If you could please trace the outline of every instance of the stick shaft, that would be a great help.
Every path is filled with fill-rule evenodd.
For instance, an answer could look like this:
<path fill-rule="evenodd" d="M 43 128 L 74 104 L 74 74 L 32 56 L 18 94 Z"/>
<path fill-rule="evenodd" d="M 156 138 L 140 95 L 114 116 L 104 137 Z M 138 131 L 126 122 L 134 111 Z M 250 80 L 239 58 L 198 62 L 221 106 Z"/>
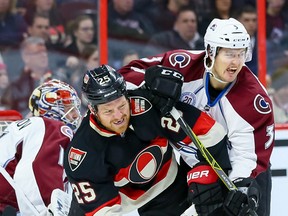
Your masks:
<path fill-rule="evenodd" d="M 173 117 L 180 125 L 183 131 L 190 137 L 194 144 L 195 145 L 206 160 L 211 166 L 221 180 L 229 190 L 236 190 L 237 188 L 234 184 L 229 178 L 214 158 L 206 148 L 201 142 L 189 126 L 180 115 L 178 111 L 174 106 L 170 113 Z"/>

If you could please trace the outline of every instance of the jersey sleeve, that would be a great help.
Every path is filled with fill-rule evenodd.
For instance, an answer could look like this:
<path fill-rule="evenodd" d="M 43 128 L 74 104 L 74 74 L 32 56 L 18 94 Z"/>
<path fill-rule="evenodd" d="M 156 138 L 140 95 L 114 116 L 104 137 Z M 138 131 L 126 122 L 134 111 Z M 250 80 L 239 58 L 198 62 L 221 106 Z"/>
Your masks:
<path fill-rule="evenodd" d="M 177 50 L 173 50 L 158 55 L 142 58 L 138 60 L 134 60 L 117 71 L 123 75 L 127 83 L 127 88 L 134 89 L 142 85 L 144 81 L 145 71 L 146 68 L 156 65 L 160 65 L 172 68 L 179 71 L 183 74 L 184 78 L 184 82 L 194 79 L 198 79 L 202 78 L 204 70 L 203 59 L 205 52 L 203 51 L 191 51 L 181 49 Z M 193 73 L 193 71 L 201 71 L 201 73 Z M 191 67 L 193 70 L 192 72 Z"/>
<path fill-rule="evenodd" d="M 228 154 L 227 145 L 228 141 L 227 138 L 226 133 L 222 125 L 217 122 L 207 114 L 193 106 L 189 105 L 185 103 L 179 102 L 176 107 L 182 115 L 182 117 L 184 120 L 192 130 L 199 140 L 208 150 L 221 167 L 227 171 L 231 169 L 231 166 Z M 198 161 L 206 161 L 206 160 L 197 148 L 190 137 L 181 129 L 179 124 L 171 117 L 163 117 L 162 120 L 164 123 L 165 127 L 169 134 L 169 137 L 175 141 L 174 146 L 179 153 L 187 164 L 192 168 Z"/>
<path fill-rule="evenodd" d="M 232 118 L 226 118 L 229 126 L 228 134 L 231 145 L 231 148 L 229 153 L 232 163 L 233 169 L 229 177 L 233 179 L 240 177 L 248 177 L 250 176 L 254 178 L 267 169 L 270 162 L 270 158 L 274 144 L 275 129 L 272 106 L 271 100 L 264 90 L 258 87 L 257 91 L 242 90 L 241 93 L 242 100 L 237 99 L 237 104 L 230 101 L 236 101 L 233 97 L 238 96 L 232 93 L 228 99 L 223 101 L 223 106 L 225 106 L 225 116 L 235 116 Z"/>

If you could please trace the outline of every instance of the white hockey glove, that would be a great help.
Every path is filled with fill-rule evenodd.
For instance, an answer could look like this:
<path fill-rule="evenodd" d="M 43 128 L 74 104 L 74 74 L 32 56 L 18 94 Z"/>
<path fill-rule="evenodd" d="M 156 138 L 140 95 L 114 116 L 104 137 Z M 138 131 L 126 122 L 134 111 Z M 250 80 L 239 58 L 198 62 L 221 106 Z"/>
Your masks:
<path fill-rule="evenodd" d="M 48 207 L 48 210 L 50 214 L 46 216 L 67 216 L 69 212 L 70 206 L 72 199 L 71 195 L 59 189 L 54 189 L 51 195 L 51 202 Z"/>

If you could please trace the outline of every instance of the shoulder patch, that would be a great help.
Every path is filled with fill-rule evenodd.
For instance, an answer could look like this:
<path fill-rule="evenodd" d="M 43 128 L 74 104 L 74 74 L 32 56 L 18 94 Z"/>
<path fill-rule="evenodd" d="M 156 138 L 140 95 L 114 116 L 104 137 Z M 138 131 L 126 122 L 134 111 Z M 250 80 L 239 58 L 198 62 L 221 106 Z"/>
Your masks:
<path fill-rule="evenodd" d="M 63 125 L 62 127 L 61 125 L 61 133 L 69 138 L 70 140 L 71 141 L 73 137 L 73 133 L 72 129 L 68 126 L 67 125 Z"/>
<path fill-rule="evenodd" d="M 267 114 L 271 112 L 272 111 L 269 103 L 265 101 L 264 97 L 259 94 L 254 98 L 254 106 L 257 111 L 262 114 Z"/>
<path fill-rule="evenodd" d="M 169 56 L 169 61 L 172 66 L 176 67 L 178 64 L 179 68 L 183 68 L 187 66 L 190 62 L 191 58 L 188 54 L 183 52 L 178 52 L 180 53 L 174 53 Z"/>
<path fill-rule="evenodd" d="M 87 153 L 86 151 L 83 151 L 79 149 L 73 147 L 71 148 L 70 148 L 68 156 L 68 162 L 71 170 L 74 171 L 78 168 L 83 161 Z"/>
<path fill-rule="evenodd" d="M 147 112 L 152 108 L 152 104 L 145 98 L 140 96 L 132 96 L 128 99 L 130 99 L 131 109 L 131 116 L 135 116 L 146 113 Z"/>
<path fill-rule="evenodd" d="M 192 92 L 182 92 L 181 96 L 180 97 L 180 101 L 181 101 L 190 105 L 191 105 L 195 106 L 196 102 L 196 95 Z"/>

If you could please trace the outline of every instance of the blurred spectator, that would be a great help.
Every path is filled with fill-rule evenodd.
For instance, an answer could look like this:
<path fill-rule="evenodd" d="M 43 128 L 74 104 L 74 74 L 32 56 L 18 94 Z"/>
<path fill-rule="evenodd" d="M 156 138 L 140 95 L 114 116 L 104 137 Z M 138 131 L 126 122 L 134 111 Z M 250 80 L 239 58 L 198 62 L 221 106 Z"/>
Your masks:
<path fill-rule="evenodd" d="M 7 72 L 7 69 L 5 64 L 0 62 L 0 101 L 1 101 L 1 99 L 5 89 L 7 88 L 9 84 L 9 80 Z M 0 103 L 0 110 L 6 109 L 6 107 L 4 106 L 2 106 L 1 102 Z"/>
<path fill-rule="evenodd" d="M 135 50 L 129 50 L 124 54 L 122 62 L 122 66 L 120 67 L 127 65 L 129 63 L 134 60 L 139 59 L 139 55 L 137 51 Z"/>
<path fill-rule="evenodd" d="M 288 5 L 286 0 L 267 0 L 266 15 L 266 25 L 267 47 L 267 62 L 270 62 L 267 65 L 268 73 L 272 75 L 280 68 L 288 64 L 288 52 L 287 54 L 288 46 L 288 27 L 287 22 L 288 24 L 287 13 L 287 5 Z"/>
<path fill-rule="evenodd" d="M 28 26 L 27 32 L 27 36 L 38 37 L 44 38 L 46 46 L 49 50 L 56 50 L 60 51 L 63 47 L 63 44 L 58 41 L 53 41 L 53 35 L 51 39 L 50 34 L 50 22 L 49 17 L 45 14 L 39 13 L 35 13 L 33 17 L 31 17 L 32 19 L 27 22 Z"/>
<path fill-rule="evenodd" d="M 134 0 L 112 0 L 109 5 L 108 10 L 108 31 L 109 37 L 114 37 L 122 39 L 125 39 L 147 41 L 154 32 L 153 25 L 150 20 L 138 12 L 133 10 L 134 4 Z"/>
<path fill-rule="evenodd" d="M 151 19 L 155 29 L 155 33 L 157 33 L 165 31 L 169 31 L 174 28 L 173 27 L 178 13 L 180 9 L 181 8 L 187 6 L 192 6 L 190 0 L 159 0 L 155 6 L 155 13 L 154 11 L 152 15 L 151 13 L 150 19 Z"/>
<path fill-rule="evenodd" d="M 150 40 L 147 47 L 145 52 L 145 56 L 154 55 L 165 52 L 169 50 L 181 49 L 185 49 L 190 50 L 190 49 L 197 50 L 204 50 L 204 41 L 202 36 L 198 32 L 197 19 L 197 15 L 194 10 L 188 7 L 185 7 L 180 9 L 176 18 L 173 29 L 160 33 L 154 35 Z"/>
<path fill-rule="evenodd" d="M 256 8 L 251 5 L 244 5 L 243 7 L 236 11 L 236 15 L 235 18 L 237 19 L 243 24 L 247 31 L 250 36 L 252 54 L 252 58 L 251 61 L 245 63 L 256 76 L 258 75 L 258 68 L 257 39 L 257 12 Z"/>
<path fill-rule="evenodd" d="M 11 47 L 12 46 L 18 46 L 19 44 L 23 39 L 24 33 L 26 32 L 27 26 L 22 16 L 14 12 L 16 0 L 0 0 L 0 50 Z"/>
<path fill-rule="evenodd" d="M 45 14 L 37 13 L 35 13 L 32 19 L 27 22 L 28 26 L 27 32 L 27 36 L 39 37 L 43 38 L 47 46 L 47 42 L 48 44 L 50 39 L 49 35 L 49 31 L 50 23 L 49 17 Z"/>
<path fill-rule="evenodd" d="M 274 43 L 279 44 L 283 36 L 283 32 L 285 27 L 285 23 L 284 14 L 288 11 L 283 11 L 286 0 L 267 0 L 266 17 L 266 35 L 267 39 Z"/>
<path fill-rule="evenodd" d="M 80 57 L 78 58 L 74 56 L 71 56 L 67 59 L 66 66 L 63 70 L 70 71 L 65 73 L 70 74 L 69 84 L 70 84 L 74 87 L 82 101 L 81 106 L 81 114 L 84 114 L 87 110 L 87 104 L 85 100 L 82 95 L 82 91 L 81 89 L 83 78 L 84 75 L 87 70 L 91 70 L 96 68 L 99 67 L 99 54 L 98 47 L 93 44 L 89 44 L 84 46 L 83 50 Z"/>
<path fill-rule="evenodd" d="M 67 60 L 67 64 L 66 64 L 69 69 L 74 71 L 71 74 L 70 80 L 70 84 L 76 89 L 80 96 L 81 94 L 82 79 L 84 74 L 87 70 L 91 70 L 96 68 L 99 67 L 99 53 L 98 48 L 95 44 L 90 44 L 85 46 L 81 55 L 77 60 L 75 63 L 76 59 L 72 59 L 73 63 L 71 65 L 71 58 Z"/>
<path fill-rule="evenodd" d="M 199 25 L 199 33 L 203 36 L 205 35 L 206 29 L 211 21 L 215 18 L 223 19 L 227 19 L 231 17 L 234 10 L 233 1 L 231 0 L 214 0 L 216 1 L 212 1 L 211 8 L 212 8 L 211 13 L 204 17 L 202 19 L 201 25 Z"/>
<path fill-rule="evenodd" d="M 28 99 L 35 87 L 39 85 L 39 83 L 45 81 L 51 77 L 51 71 L 48 70 L 48 57 L 45 42 L 42 38 L 36 37 L 28 37 L 22 42 L 21 47 L 21 56 L 24 63 L 24 67 L 21 74 L 19 78 L 11 83 L 5 90 L 1 99 L 1 104 L 5 105 L 11 109 L 14 109 L 18 111 L 24 116 L 29 112 L 28 105 Z"/>
<path fill-rule="evenodd" d="M 24 17 L 26 21 L 31 23 L 31 21 L 35 15 L 35 13 L 39 13 L 44 14 L 49 17 L 50 25 L 49 31 L 50 37 L 50 39 L 53 44 L 64 43 L 65 39 L 65 37 L 64 22 L 62 17 L 55 2 L 55 0 L 27 0 L 25 5 L 26 9 L 27 9 L 25 14 Z"/>
<path fill-rule="evenodd" d="M 63 18 L 65 26 L 72 20 L 76 17 L 80 15 L 87 15 L 91 16 L 94 21 L 95 19 L 95 24 L 97 19 L 97 18 L 98 0 L 83 0 L 79 1 L 75 0 L 66 0 L 59 2 L 58 0 L 57 3 L 58 7 L 59 5 L 59 10 Z"/>
<path fill-rule="evenodd" d="M 275 123 L 288 123 L 288 67 L 284 67 L 280 69 L 271 77 L 270 75 L 266 75 L 267 86 L 267 90 L 272 100 L 273 106 L 274 115 Z"/>
<path fill-rule="evenodd" d="M 69 45 L 64 48 L 64 51 L 68 54 L 73 56 L 80 57 L 81 54 L 83 50 L 86 45 L 91 44 L 95 42 L 95 26 L 93 21 L 91 17 L 87 15 L 80 15 L 70 22 L 68 29 L 68 33 L 71 38 L 71 41 Z"/>

